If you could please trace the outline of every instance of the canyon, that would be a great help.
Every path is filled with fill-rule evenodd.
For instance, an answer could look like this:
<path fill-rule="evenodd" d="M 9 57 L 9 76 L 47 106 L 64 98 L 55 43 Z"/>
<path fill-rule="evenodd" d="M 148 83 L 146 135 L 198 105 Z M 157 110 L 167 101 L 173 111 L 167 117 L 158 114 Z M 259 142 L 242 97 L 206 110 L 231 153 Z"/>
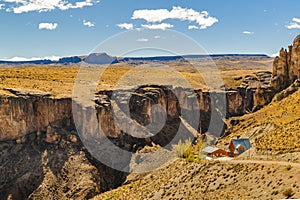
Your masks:
<path fill-rule="evenodd" d="M 243 78 L 241 85 L 236 88 L 225 88 L 220 91 L 206 91 L 199 89 L 195 90 L 179 87 L 163 85 L 143 85 L 133 90 L 103 90 L 97 91 L 90 105 L 85 105 L 69 97 L 55 97 L 46 92 L 36 92 L 11 88 L 3 88 L 7 94 L 0 97 L 0 169 L 1 173 L 0 192 L 0 199 L 37 199 L 51 196 L 55 199 L 78 198 L 76 199 L 90 198 L 101 192 L 120 186 L 124 182 L 130 171 L 130 157 L 126 158 L 129 163 L 118 162 L 120 154 L 109 158 L 108 162 L 114 161 L 116 167 L 109 167 L 100 162 L 94 155 L 103 149 L 91 149 L 107 138 L 116 146 L 128 152 L 136 153 L 147 147 L 154 147 L 158 146 L 169 150 L 181 140 L 189 138 L 193 140 L 201 135 L 214 136 L 209 142 L 213 143 L 224 134 L 227 127 L 225 120 L 231 117 L 244 115 L 258 110 L 271 102 L 275 96 L 282 99 L 294 92 L 299 85 L 296 79 L 300 79 L 300 36 L 297 36 L 292 46 L 287 50 L 282 49 L 273 62 L 273 72 L 261 71 Z M 165 122 L 159 131 L 155 129 L 157 123 L 161 125 L 161 121 Z M 292 86 L 294 87 L 288 92 L 282 95 L 281 91 Z"/>

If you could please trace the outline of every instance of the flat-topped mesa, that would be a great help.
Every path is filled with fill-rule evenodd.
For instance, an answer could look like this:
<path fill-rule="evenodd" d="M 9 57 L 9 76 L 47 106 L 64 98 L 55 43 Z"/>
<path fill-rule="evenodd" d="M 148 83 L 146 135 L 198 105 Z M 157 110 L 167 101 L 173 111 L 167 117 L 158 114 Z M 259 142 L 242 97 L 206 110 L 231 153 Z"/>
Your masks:
<path fill-rule="evenodd" d="M 296 79 L 300 79 L 300 35 L 298 35 L 295 39 L 292 46 L 289 46 L 287 50 L 283 48 L 280 50 L 279 55 L 274 59 L 273 66 L 273 77 L 271 81 L 271 85 L 276 92 L 280 91 L 286 88 L 293 83 Z"/>

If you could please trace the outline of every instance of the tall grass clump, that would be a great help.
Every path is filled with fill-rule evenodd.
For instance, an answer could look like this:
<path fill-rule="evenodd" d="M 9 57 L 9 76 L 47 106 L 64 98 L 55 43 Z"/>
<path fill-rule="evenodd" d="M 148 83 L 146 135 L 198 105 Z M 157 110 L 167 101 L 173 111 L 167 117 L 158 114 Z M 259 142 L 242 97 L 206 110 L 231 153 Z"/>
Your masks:
<path fill-rule="evenodd" d="M 184 142 L 181 141 L 183 140 L 179 140 L 179 141 L 176 147 L 175 152 L 178 157 L 183 158 L 188 158 L 192 156 L 190 155 L 194 156 L 193 152 L 192 151 L 192 143 L 189 139 Z"/>

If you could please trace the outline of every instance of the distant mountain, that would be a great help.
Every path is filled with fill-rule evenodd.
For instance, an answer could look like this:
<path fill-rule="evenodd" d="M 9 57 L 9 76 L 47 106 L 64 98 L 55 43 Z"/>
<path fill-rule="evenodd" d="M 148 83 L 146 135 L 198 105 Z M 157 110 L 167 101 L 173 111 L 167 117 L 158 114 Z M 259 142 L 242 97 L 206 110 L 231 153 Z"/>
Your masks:
<path fill-rule="evenodd" d="M 45 60 L 41 60 L 25 61 L 0 61 L 0 64 L 9 64 L 16 65 L 27 64 L 31 65 L 29 64 L 35 64 L 42 65 L 51 64 L 55 61 L 53 61 L 46 59 Z"/>
<path fill-rule="evenodd" d="M 116 57 L 109 56 L 108 54 L 104 53 L 93 53 L 91 54 L 84 59 L 84 63 L 85 62 L 89 64 L 111 64 L 116 63 L 118 62 Z"/>
<path fill-rule="evenodd" d="M 220 59 L 224 58 L 243 57 L 266 58 L 271 58 L 267 55 L 263 54 L 222 54 L 200 55 L 194 55 L 172 56 L 165 56 L 143 57 L 131 57 L 119 58 L 109 55 L 105 53 L 93 53 L 87 56 L 79 56 L 65 57 L 61 58 L 57 61 L 46 59 L 42 60 L 24 61 L 0 61 L 0 64 L 17 65 L 30 65 L 34 64 L 38 65 L 57 64 L 61 64 L 66 65 L 71 64 L 75 64 L 83 62 L 90 64 L 112 64 L 120 62 L 132 62 L 136 63 L 139 62 L 152 61 L 156 62 L 177 61 L 184 61 L 184 59 L 198 59 L 205 58 Z"/>
<path fill-rule="evenodd" d="M 268 55 L 264 54 L 211 54 L 209 55 L 191 55 L 173 56 L 163 56 L 145 57 L 129 57 L 121 59 L 120 61 L 127 61 L 131 60 L 138 61 L 168 61 L 184 59 L 192 59 L 209 58 L 213 58 L 232 57 L 255 57 L 270 58 Z"/>
<path fill-rule="evenodd" d="M 74 57 L 65 57 L 61 58 L 56 62 L 62 64 L 76 63 L 80 63 L 82 60 L 81 58 L 77 56 L 72 56 Z"/>

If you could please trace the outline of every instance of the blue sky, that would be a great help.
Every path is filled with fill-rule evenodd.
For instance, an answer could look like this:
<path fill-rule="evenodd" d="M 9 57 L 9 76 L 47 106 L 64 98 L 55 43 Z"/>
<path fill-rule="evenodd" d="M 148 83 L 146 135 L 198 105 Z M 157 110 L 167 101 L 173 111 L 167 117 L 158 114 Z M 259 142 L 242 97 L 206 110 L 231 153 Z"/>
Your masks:
<path fill-rule="evenodd" d="M 0 59 L 10 59 L 15 57 L 34 58 L 43 58 L 49 56 L 85 55 L 92 51 L 98 44 L 110 37 L 128 30 L 150 29 L 150 28 L 173 30 L 184 34 L 198 42 L 210 53 L 265 53 L 271 55 L 277 52 L 281 47 L 285 47 L 292 43 L 294 37 L 300 33 L 300 1 L 296 0 L 278 1 L 280 0 L 264 1 L 254 0 L 250 1 L 232 0 L 178 0 L 172 1 L 158 0 L 69 0 L 0 0 L 0 36 Z M 142 43 L 152 42 L 146 37 L 138 38 L 133 42 Z M 187 49 L 185 53 L 194 53 Z M 180 41 L 175 45 L 180 46 Z M 118 48 L 117 45 L 110 48 Z"/>

